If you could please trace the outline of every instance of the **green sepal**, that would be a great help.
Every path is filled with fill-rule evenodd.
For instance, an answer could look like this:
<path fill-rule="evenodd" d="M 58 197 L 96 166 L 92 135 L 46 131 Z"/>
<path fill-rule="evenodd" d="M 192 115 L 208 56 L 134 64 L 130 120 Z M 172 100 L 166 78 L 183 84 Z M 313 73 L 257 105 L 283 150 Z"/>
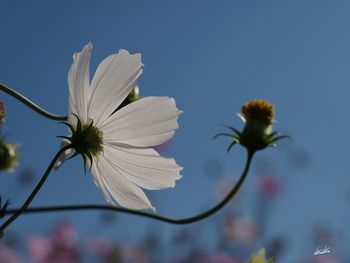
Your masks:
<path fill-rule="evenodd" d="M 67 122 L 59 122 L 59 124 L 63 124 L 66 125 L 70 130 L 72 134 L 75 130 L 74 126 Z"/>
<path fill-rule="evenodd" d="M 88 159 L 89 157 L 90 164 L 89 171 L 91 172 L 92 167 L 93 163 L 93 158 L 91 153 L 89 151 L 87 154 Z"/>
<path fill-rule="evenodd" d="M 77 120 L 76 126 L 71 125 L 68 123 L 63 123 L 71 127 L 72 137 L 62 136 L 57 136 L 57 137 L 69 140 L 71 144 L 71 148 L 74 148 L 75 152 L 72 156 L 67 159 L 71 159 L 78 155 L 82 155 L 82 157 L 84 164 L 84 171 L 86 175 L 86 167 L 88 167 L 91 172 L 93 161 L 93 155 L 97 154 L 103 151 L 102 131 L 100 131 L 93 125 L 94 123 L 92 119 L 89 119 L 87 124 L 82 123 L 78 116 L 76 114 L 72 113 L 76 118 Z M 89 159 L 90 165 L 87 164 Z"/>
<path fill-rule="evenodd" d="M 81 153 L 76 152 L 66 160 L 69 160 L 75 157 Z"/>
<path fill-rule="evenodd" d="M 84 172 L 86 176 L 87 157 L 89 159 L 90 163 L 89 171 L 91 172 L 93 161 L 93 160 L 92 156 L 90 152 L 85 153 L 87 154 L 82 154 L 82 156 L 84 164 Z"/>
<path fill-rule="evenodd" d="M 229 129 L 233 132 L 232 134 L 228 133 L 219 133 L 214 136 L 213 139 L 215 139 L 221 136 L 232 138 L 233 140 L 230 144 L 227 149 L 228 154 L 229 153 L 231 149 L 235 144 L 240 143 L 241 138 L 241 132 L 238 131 L 238 130 L 231 126 L 226 125 L 222 125 L 225 127 Z"/>
<path fill-rule="evenodd" d="M 271 139 L 272 138 L 279 133 L 275 132 L 277 131 L 273 132 L 267 135 L 267 138 Z"/>
<path fill-rule="evenodd" d="M 78 116 L 76 115 L 78 114 L 72 113 L 71 114 L 76 117 L 77 121 L 77 126 L 75 130 L 73 127 L 73 131 L 79 133 L 79 134 L 81 133 L 82 125 L 80 120 Z"/>
<path fill-rule="evenodd" d="M 70 138 L 72 137 L 65 136 L 56 136 L 57 138 L 66 139 L 70 141 L 70 143 L 72 139 Z"/>
<path fill-rule="evenodd" d="M 86 176 L 86 156 L 83 154 L 81 155 L 83 159 L 83 163 L 85 164 L 83 164 L 84 168 L 84 173 Z"/>
<path fill-rule="evenodd" d="M 241 136 L 241 132 L 238 131 L 238 130 L 231 126 L 225 125 L 223 126 L 229 129 L 235 133 L 238 137 Z"/>
<path fill-rule="evenodd" d="M 227 150 L 227 153 L 229 153 L 231 149 L 237 142 L 235 139 L 229 146 Z"/>
<path fill-rule="evenodd" d="M 269 145 L 273 144 L 278 141 L 282 139 L 290 139 L 291 141 L 291 137 L 287 135 L 282 135 L 274 137 L 273 138 L 272 136 L 268 142 Z"/>
<path fill-rule="evenodd" d="M 76 133 L 80 134 L 82 129 L 82 125 L 80 119 L 78 118 L 77 124 Z"/>
<path fill-rule="evenodd" d="M 233 134 L 223 133 L 219 133 L 212 138 L 215 139 L 221 136 L 229 137 L 234 139 L 238 141 L 239 141 L 239 137 L 237 137 L 237 136 Z"/>

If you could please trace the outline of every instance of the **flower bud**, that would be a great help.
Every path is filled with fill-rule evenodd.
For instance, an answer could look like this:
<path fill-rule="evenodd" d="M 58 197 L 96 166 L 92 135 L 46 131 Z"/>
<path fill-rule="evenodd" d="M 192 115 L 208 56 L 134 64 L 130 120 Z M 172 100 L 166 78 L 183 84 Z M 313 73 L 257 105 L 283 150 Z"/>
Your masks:
<path fill-rule="evenodd" d="M 116 111 L 133 102 L 137 101 L 140 97 L 140 93 L 139 88 L 138 86 L 135 86 L 128 95 L 125 99 L 117 109 L 117 110 L 114 111 Z"/>
<path fill-rule="evenodd" d="M 259 150 L 261 150 L 269 146 L 275 146 L 275 142 L 281 139 L 290 137 L 283 135 L 278 135 L 277 132 L 272 132 L 272 126 L 275 121 L 274 117 L 275 113 L 274 107 L 269 101 L 255 99 L 243 105 L 241 109 L 241 113 L 237 115 L 242 119 L 245 124 L 242 133 L 233 127 L 225 126 L 233 132 L 231 133 L 220 133 L 215 136 L 214 139 L 220 136 L 230 137 L 232 140 L 227 150 L 229 152 L 234 145 L 238 143 L 245 147 L 249 151 L 247 152 L 253 153 Z"/>
<path fill-rule="evenodd" d="M 265 257 L 265 250 L 266 249 L 262 248 L 255 254 L 254 254 L 249 262 L 250 263 L 274 263 L 274 259 L 273 258 L 267 259 Z"/>
<path fill-rule="evenodd" d="M 17 146 L 15 144 L 9 143 L 4 142 L 1 138 L 0 141 L 0 171 L 2 171 L 13 172 L 15 168 L 17 165 L 18 153 L 16 149 Z"/>
<path fill-rule="evenodd" d="M 240 140 L 240 144 L 254 151 L 263 149 L 267 147 L 270 143 L 270 139 L 272 132 L 272 126 L 274 122 L 274 106 L 269 102 L 265 100 L 259 100 L 255 99 L 247 103 L 242 106 L 240 117 L 244 121 L 245 125 L 241 134 Z"/>

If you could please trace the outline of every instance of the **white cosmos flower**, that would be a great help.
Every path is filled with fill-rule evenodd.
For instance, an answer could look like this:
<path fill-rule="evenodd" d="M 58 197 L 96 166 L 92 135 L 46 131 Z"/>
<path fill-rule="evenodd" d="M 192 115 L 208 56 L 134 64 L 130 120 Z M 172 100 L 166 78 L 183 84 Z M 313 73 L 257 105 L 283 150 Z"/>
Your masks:
<path fill-rule="evenodd" d="M 75 53 L 73 57 L 74 61 L 68 75 L 69 89 L 68 124 L 74 128 L 70 140 L 77 145 L 74 150 L 86 159 L 88 163 L 92 160 L 91 173 L 95 183 L 102 191 L 106 199 L 112 204 L 118 203 L 122 206 L 132 209 L 154 208 L 141 188 L 155 190 L 176 186 L 174 182 L 182 177 L 179 172 L 183 169 L 175 163 L 174 159 L 162 157 L 151 147 L 161 144 L 171 138 L 178 127 L 177 119 L 182 112 L 176 108 L 174 99 L 167 97 L 146 97 L 130 104 L 113 113 L 136 85 L 138 79 L 142 73 L 143 67 L 140 54 L 130 54 L 125 50 L 121 50 L 116 54 L 111 55 L 104 59 L 98 67 L 91 82 L 89 76 L 92 44 L 88 43 L 80 53 Z M 58 167 L 73 151 L 66 151 L 57 164 Z M 77 119 L 82 123 L 79 131 Z M 68 141 L 64 140 L 61 145 L 66 145 Z M 80 136 L 86 130 L 84 139 Z"/>

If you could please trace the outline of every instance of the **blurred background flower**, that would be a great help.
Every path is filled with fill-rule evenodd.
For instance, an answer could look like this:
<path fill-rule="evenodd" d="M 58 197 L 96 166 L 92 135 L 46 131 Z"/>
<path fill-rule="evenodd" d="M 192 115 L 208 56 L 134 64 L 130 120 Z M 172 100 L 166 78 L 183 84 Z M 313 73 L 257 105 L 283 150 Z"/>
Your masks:
<path fill-rule="evenodd" d="M 0 125 L 4 122 L 5 118 L 5 103 L 1 101 L 0 102 Z"/>
<path fill-rule="evenodd" d="M 71 224 L 67 222 L 63 222 L 56 226 L 52 233 L 48 236 L 44 236 L 34 235 L 29 236 L 27 241 L 28 245 L 28 249 L 31 257 L 34 262 L 39 263 L 70 263 L 79 262 L 80 256 L 78 245 L 77 233 Z"/>
<path fill-rule="evenodd" d="M 16 253 L 16 252 L 11 249 L 10 247 L 3 244 L 0 244 L 0 263 L 20 263 L 22 262 L 20 258 Z"/>

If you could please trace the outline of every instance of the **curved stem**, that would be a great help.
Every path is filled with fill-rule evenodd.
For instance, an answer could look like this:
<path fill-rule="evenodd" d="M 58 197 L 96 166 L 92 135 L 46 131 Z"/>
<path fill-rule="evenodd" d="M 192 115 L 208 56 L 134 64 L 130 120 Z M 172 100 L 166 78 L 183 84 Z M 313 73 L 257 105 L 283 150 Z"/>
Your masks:
<path fill-rule="evenodd" d="M 14 90 L 9 87 L 5 86 L 5 85 L 0 83 L 0 89 L 11 96 L 24 104 L 41 115 L 50 119 L 56 120 L 60 120 L 62 121 L 67 120 L 67 116 L 57 115 L 50 113 L 47 111 L 43 109 L 27 98 L 21 94 Z"/>
<path fill-rule="evenodd" d="M 133 210 L 125 208 L 118 207 L 106 205 L 96 205 L 92 204 L 84 205 L 69 205 L 46 207 L 38 207 L 26 209 L 23 213 L 33 213 L 52 212 L 67 211 L 90 210 L 105 210 L 125 213 L 153 219 L 164 222 L 180 225 L 193 223 L 204 219 L 216 213 L 222 208 L 233 198 L 240 188 L 244 181 L 248 173 L 254 153 L 249 151 L 248 152 L 247 159 L 244 170 L 241 176 L 238 181 L 231 190 L 222 201 L 215 206 L 208 210 L 197 215 L 191 217 L 180 219 L 176 219 L 160 216 L 156 214 L 151 214 L 146 212 Z M 19 210 L 16 209 L 10 209 L 6 211 L 6 214 L 10 214 L 15 213 Z"/>
<path fill-rule="evenodd" d="M 16 220 L 16 218 L 20 216 L 21 214 L 26 212 L 26 210 L 41 188 L 45 182 L 49 175 L 56 162 L 62 153 L 73 146 L 69 145 L 60 149 L 52 160 L 41 179 L 40 180 L 32 192 L 24 203 L 20 209 L 16 209 L 15 211 L 12 211 L 12 216 L 5 221 L 0 227 L 0 237 L 3 235 L 4 231 L 10 224 Z"/>

